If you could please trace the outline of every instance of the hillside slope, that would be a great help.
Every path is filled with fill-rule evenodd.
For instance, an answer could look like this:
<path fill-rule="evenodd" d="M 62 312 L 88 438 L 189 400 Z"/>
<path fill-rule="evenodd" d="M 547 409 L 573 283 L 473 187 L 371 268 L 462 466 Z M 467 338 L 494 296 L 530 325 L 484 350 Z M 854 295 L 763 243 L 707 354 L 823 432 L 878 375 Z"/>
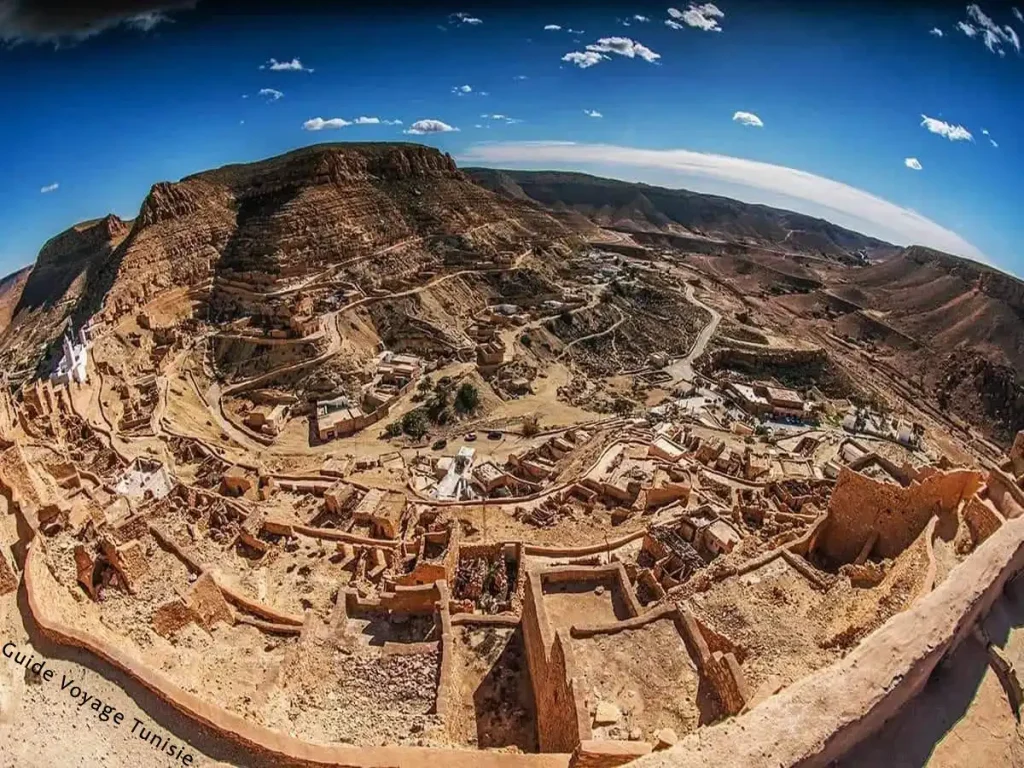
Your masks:
<path fill-rule="evenodd" d="M 630 183 L 571 172 L 501 170 L 485 168 L 468 168 L 464 171 L 477 183 L 511 198 L 528 198 L 555 211 L 571 211 L 585 216 L 597 224 L 638 231 L 654 230 L 678 234 L 692 234 L 733 241 L 742 241 L 847 260 L 861 252 L 870 257 L 893 248 L 890 244 L 835 225 L 828 221 L 789 211 L 681 189 L 670 189 L 638 183 Z"/>
<path fill-rule="evenodd" d="M 98 277 L 116 249 L 129 233 L 129 224 L 110 214 L 101 219 L 79 223 L 50 239 L 41 249 L 36 262 L 24 275 L 24 283 L 11 310 L 11 319 L 0 335 L 0 363 L 15 380 L 34 374 L 38 365 L 48 369 L 60 337 L 72 325 L 80 325 L 88 313 L 84 311 L 83 300 L 90 292 L 90 286 Z"/>
<path fill-rule="evenodd" d="M 251 317 L 258 326 L 279 327 L 297 313 L 304 293 L 293 289 L 296 284 L 346 278 L 371 287 L 406 279 L 416 282 L 422 274 L 461 260 L 489 254 L 505 256 L 556 240 L 572 239 L 574 232 L 532 204 L 499 196 L 471 182 L 444 152 L 416 144 L 341 143 L 313 145 L 255 163 L 231 165 L 152 186 L 131 226 L 112 216 L 75 226 L 45 244 L 20 297 L 11 328 L 0 340 L 0 357 L 11 367 L 26 369 L 44 362 L 43 348 L 54 341 L 72 316 L 76 325 L 91 317 L 109 322 L 134 313 L 146 303 L 172 289 L 199 288 L 221 322 Z"/>

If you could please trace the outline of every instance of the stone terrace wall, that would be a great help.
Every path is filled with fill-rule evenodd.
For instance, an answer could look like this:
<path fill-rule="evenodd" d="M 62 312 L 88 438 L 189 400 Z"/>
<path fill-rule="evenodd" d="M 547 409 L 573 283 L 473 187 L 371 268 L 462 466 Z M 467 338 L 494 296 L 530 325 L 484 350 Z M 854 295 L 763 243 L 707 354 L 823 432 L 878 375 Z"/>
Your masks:
<path fill-rule="evenodd" d="M 932 516 L 948 513 L 956 509 L 960 502 L 972 496 L 982 485 L 985 477 L 977 471 L 961 470 L 935 473 L 905 488 L 894 484 L 879 482 L 843 467 L 831 497 L 827 519 L 815 542 L 815 550 L 842 564 L 854 561 L 867 540 L 875 531 L 879 535 L 872 551 L 879 556 L 886 558 L 894 557 L 905 549 L 919 536 Z"/>

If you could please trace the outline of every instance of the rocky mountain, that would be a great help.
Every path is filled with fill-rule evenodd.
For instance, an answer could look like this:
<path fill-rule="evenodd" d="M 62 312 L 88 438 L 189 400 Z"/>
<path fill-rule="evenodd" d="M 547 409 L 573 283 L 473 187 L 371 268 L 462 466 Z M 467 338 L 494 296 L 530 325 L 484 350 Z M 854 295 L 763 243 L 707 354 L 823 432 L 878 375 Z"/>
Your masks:
<path fill-rule="evenodd" d="M 222 321 L 250 315 L 269 324 L 294 315 L 303 294 L 289 288 L 305 278 L 330 277 L 325 270 L 346 266 L 362 285 L 372 286 L 409 279 L 471 255 L 511 253 L 573 235 L 569 229 L 531 204 L 500 197 L 471 182 L 448 155 L 419 144 L 341 143 L 310 146 L 259 162 L 232 165 L 152 186 L 133 222 L 123 222 L 115 216 L 80 224 L 53 238 L 43 247 L 20 296 L 10 328 L 0 340 L 0 357 L 10 368 L 35 366 L 69 320 L 77 324 L 90 317 L 109 322 L 132 312 L 169 289 L 209 289 L 209 302 Z"/>
<path fill-rule="evenodd" d="M 699 236 L 730 241 L 739 241 L 847 260 L 862 252 L 870 258 L 887 253 L 894 248 L 889 243 L 840 227 L 825 220 L 768 206 L 744 203 L 734 199 L 679 189 L 670 189 L 638 183 L 625 182 L 571 172 L 500 170 L 485 168 L 469 168 L 465 171 L 474 181 L 508 198 L 534 201 L 555 212 L 575 212 L 600 225 L 641 232 L 654 230 L 674 234 Z"/>

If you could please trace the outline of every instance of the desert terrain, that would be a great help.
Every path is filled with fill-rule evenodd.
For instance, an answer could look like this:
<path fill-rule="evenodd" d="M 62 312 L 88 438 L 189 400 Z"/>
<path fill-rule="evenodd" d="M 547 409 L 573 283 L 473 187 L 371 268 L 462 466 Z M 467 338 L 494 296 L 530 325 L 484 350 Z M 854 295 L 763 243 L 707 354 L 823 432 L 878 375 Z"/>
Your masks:
<path fill-rule="evenodd" d="M 255 163 L 229 166 L 154 185 L 132 221 L 110 216 L 74 226 L 45 243 L 34 266 L 0 281 L 0 641 L 0 763 L 19 765 L 438 765 L 554 768 L 677 765 L 1024 765 L 1019 719 L 1024 648 L 1024 385 L 1024 283 L 988 267 L 917 246 L 901 248 L 808 216 L 707 195 L 565 173 L 460 169 L 449 155 L 418 144 L 318 144 Z"/>

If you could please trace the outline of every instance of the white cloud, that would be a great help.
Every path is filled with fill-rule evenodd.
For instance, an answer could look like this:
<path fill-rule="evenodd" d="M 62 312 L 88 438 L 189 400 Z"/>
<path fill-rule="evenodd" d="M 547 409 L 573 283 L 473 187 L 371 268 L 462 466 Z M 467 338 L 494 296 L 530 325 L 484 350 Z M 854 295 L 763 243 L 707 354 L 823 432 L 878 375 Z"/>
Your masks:
<path fill-rule="evenodd" d="M 936 27 L 931 29 L 929 34 L 940 38 L 944 36 L 944 34 L 942 30 Z"/>
<path fill-rule="evenodd" d="M 764 124 L 760 117 L 754 113 L 743 111 L 738 111 L 733 114 L 732 120 L 746 126 L 762 128 Z"/>
<path fill-rule="evenodd" d="M 353 122 L 358 125 L 367 125 L 374 124 L 372 125 L 380 124 L 381 120 L 377 117 L 371 117 L 361 116 L 356 118 Z"/>
<path fill-rule="evenodd" d="M 54 183 L 44 186 L 40 188 L 40 193 L 44 194 L 49 193 L 56 191 L 59 187 L 59 183 L 55 182 Z"/>
<path fill-rule="evenodd" d="M 241 98 L 244 99 L 248 99 L 249 97 L 249 95 L 247 94 L 242 94 Z"/>
<path fill-rule="evenodd" d="M 583 109 L 584 113 L 588 116 L 594 118 L 602 118 L 603 114 L 597 110 L 593 110 Z"/>
<path fill-rule="evenodd" d="M 522 75 L 517 75 L 512 78 L 517 81 L 523 81 L 528 79 L 528 76 Z"/>
<path fill-rule="evenodd" d="M 474 26 L 482 24 L 482 20 L 463 12 L 451 14 L 448 18 L 450 23 L 461 25 L 465 24 L 466 25 Z"/>
<path fill-rule="evenodd" d="M 268 99 L 268 101 L 275 101 L 281 99 L 284 94 L 282 91 L 271 88 L 263 88 L 259 90 L 258 95 L 262 96 Z"/>
<path fill-rule="evenodd" d="M 1013 6 L 1012 11 L 1013 14 L 1019 22 L 1024 23 L 1024 14 L 1017 8 Z"/>
<path fill-rule="evenodd" d="M 579 67 L 584 69 L 600 63 L 603 59 L 608 58 L 598 53 L 592 51 L 582 52 L 569 52 L 563 56 L 561 60 L 567 62 L 572 63 Z"/>
<path fill-rule="evenodd" d="M 980 250 L 953 232 L 919 214 L 849 185 L 797 169 L 739 158 L 684 150 L 658 150 L 568 142 L 508 142 L 474 145 L 460 161 L 484 162 L 506 167 L 513 163 L 523 167 L 581 169 L 580 165 L 588 165 L 587 170 L 606 175 L 611 173 L 631 181 L 673 185 L 738 197 L 747 201 L 787 207 L 811 215 L 827 218 L 840 225 L 899 244 L 921 244 L 981 261 L 987 260 Z"/>
<path fill-rule="evenodd" d="M 962 140 L 973 141 L 973 137 L 969 130 L 960 125 L 956 125 L 934 118 L 922 114 L 922 120 L 921 125 L 931 132 L 943 136 L 952 141 L 958 141 Z"/>
<path fill-rule="evenodd" d="M 316 117 L 308 120 L 303 123 L 303 129 L 309 131 L 318 131 L 326 129 L 336 129 L 352 125 L 351 121 L 340 118 L 332 118 L 326 120 L 320 117 Z"/>
<path fill-rule="evenodd" d="M 635 14 L 632 18 L 635 22 L 646 23 L 650 21 L 649 17 L 639 14 Z"/>
<path fill-rule="evenodd" d="M 910 157 L 905 159 L 904 163 L 906 167 L 913 170 L 918 171 L 922 170 L 922 166 L 917 158 Z"/>
<path fill-rule="evenodd" d="M 439 120 L 433 119 L 422 119 L 413 123 L 410 127 L 403 132 L 409 134 L 418 135 L 458 131 L 459 129 Z"/>
<path fill-rule="evenodd" d="M 1021 50 L 1020 40 L 1015 30 L 1008 25 L 1001 26 L 997 23 L 981 9 L 979 5 L 972 3 L 966 9 L 970 22 L 958 22 L 958 27 L 970 38 L 976 37 L 980 32 L 983 42 L 988 50 L 1001 56 L 1005 56 L 1004 44 L 1011 45 L 1018 54 Z"/>
<path fill-rule="evenodd" d="M 459 95 L 467 94 L 472 93 L 473 89 L 470 85 L 466 84 L 461 86 L 456 86 L 451 89 L 452 93 Z"/>
<path fill-rule="evenodd" d="M 571 28 L 567 28 L 567 30 L 566 30 L 569 34 L 580 35 L 584 34 L 584 30 L 576 30 Z"/>
<path fill-rule="evenodd" d="M 258 68 L 262 70 L 268 69 L 272 71 L 304 71 L 310 73 L 315 71 L 311 68 L 304 67 L 298 58 L 294 58 L 290 61 L 280 62 L 272 58 Z"/>
<path fill-rule="evenodd" d="M 992 147 L 997 148 L 999 146 L 997 142 L 993 139 L 989 138 L 990 144 L 991 142 Z"/>
<path fill-rule="evenodd" d="M 673 18 L 683 22 L 691 27 L 707 31 L 723 31 L 718 22 L 719 18 L 724 18 L 725 14 L 714 3 L 696 4 L 691 3 L 685 12 L 674 8 L 669 8 L 667 12 Z"/>
<path fill-rule="evenodd" d="M 630 58 L 640 57 L 651 64 L 662 56 L 630 38 L 616 36 L 599 39 L 596 43 L 585 46 L 589 52 L 613 53 Z"/>
<path fill-rule="evenodd" d="M 678 30 L 683 28 L 683 25 L 671 19 L 666 19 L 663 23 L 673 29 Z"/>
<path fill-rule="evenodd" d="M 489 120 L 500 121 L 509 124 L 518 124 L 523 122 L 523 120 L 515 118 L 499 113 L 491 114 L 484 113 L 480 115 L 481 118 Z"/>
<path fill-rule="evenodd" d="M 559 25 L 555 24 L 548 24 L 543 27 L 544 30 L 549 31 L 559 31 L 563 28 Z"/>

